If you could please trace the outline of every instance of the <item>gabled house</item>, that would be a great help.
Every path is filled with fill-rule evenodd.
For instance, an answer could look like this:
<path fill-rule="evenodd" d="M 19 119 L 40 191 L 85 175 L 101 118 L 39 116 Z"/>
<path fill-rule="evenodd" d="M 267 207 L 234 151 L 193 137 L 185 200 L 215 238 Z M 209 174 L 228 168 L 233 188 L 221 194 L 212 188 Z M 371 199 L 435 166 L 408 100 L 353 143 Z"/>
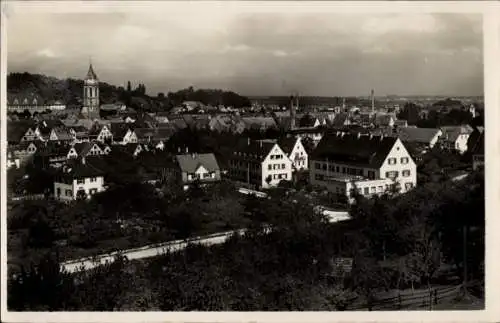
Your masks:
<path fill-rule="evenodd" d="M 138 143 L 127 143 L 129 144 L 121 145 L 117 145 L 113 146 L 113 150 L 119 151 L 126 154 L 131 156 L 136 157 L 142 152 L 145 150 L 143 146 L 144 145 L 142 145 Z"/>
<path fill-rule="evenodd" d="M 293 170 L 308 170 L 308 155 L 303 145 L 300 137 L 295 138 L 293 137 L 287 137 L 289 138 L 284 138 L 278 141 L 279 147 L 285 152 L 287 156 L 292 162 Z"/>
<path fill-rule="evenodd" d="M 67 145 L 58 143 L 50 143 L 50 142 L 42 146 L 39 146 L 36 152 L 33 156 L 33 162 L 44 168 L 52 167 L 56 168 L 60 167 L 67 161 L 70 149 L 72 148 Z"/>
<path fill-rule="evenodd" d="M 355 192 L 364 196 L 379 195 L 397 188 L 400 193 L 405 193 L 415 187 L 417 183 L 416 165 L 405 146 L 399 138 L 356 134 L 347 134 L 339 132 L 326 134 L 310 156 L 310 183 L 315 186 L 323 187 L 332 192 L 345 196 L 350 200 Z"/>
<path fill-rule="evenodd" d="M 292 180 L 292 162 L 276 142 L 263 140 L 256 141 L 246 140 L 241 140 L 233 149 L 232 155 L 227 156 L 228 160 L 229 176 L 234 180 L 255 188 L 269 188 L 278 185 L 281 180 L 289 181 Z"/>
<path fill-rule="evenodd" d="M 20 161 L 20 163 L 22 163 L 32 156 L 37 152 L 38 148 L 42 146 L 43 145 L 38 142 L 23 142 L 18 145 L 13 146 L 9 145 L 8 147 L 12 152 L 14 157 L 18 158 Z"/>
<path fill-rule="evenodd" d="M 322 126 L 322 124 L 319 119 L 309 114 L 305 114 L 298 122 L 299 128 L 316 128 L 320 126 Z"/>
<path fill-rule="evenodd" d="M 340 113 L 336 114 L 332 124 L 333 127 L 342 127 L 351 125 L 351 122 L 348 113 Z"/>
<path fill-rule="evenodd" d="M 382 127 L 392 127 L 395 125 L 396 119 L 393 115 L 389 114 L 377 114 L 374 121 L 375 126 Z"/>
<path fill-rule="evenodd" d="M 64 127 L 55 127 L 51 129 L 48 139 L 49 141 L 66 142 L 70 142 L 74 141 L 76 137 L 76 133 L 73 129 Z"/>
<path fill-rule="evenodd" d="M 442 135 L 440 138 L 441 148 L 449 150 L 456 151 L 461 154 L 465 153 L 467 150 L 467 144 L 469 137 L 473 131 L 472 127 L 466 125 L 464 126 L 449 126 L 441 127 Z"/>
<path fill-rule="evenodd" d="M 104 172 L 96 167 L 86 163 L 85 158 L 83 158 L 67 164 L 63 166 L 54 179 L 54 195 L 56 199 L 64 201 L 71 201 L 75 200 L 80 196 L 84 196 L 88 199 L 92 197 L 92 195 L 105 190 L 104 181 Z"/>
<path fill-rule="evenodd" d="M 23 121 L 16 121 L 8 122 L 7 127 L 7 140 L 9 144 L 17 144 L 21 142 L 41 140 L 39 138 L 39 130 L 37 126 L 34 122 L 22 120 Z"/>
<path fill-rule="evenodd" d="M 99 124 L 95 124 L 93 128 L 89 131 L 89 139 L 94 140 L 95 140 L 102 143 L 107 142 L 111 142 L 113 139 L 113 135 L 110 129 L 111 128 L 110 126 L 105 124 L 101 125 Z"/>
<path fill-rule="evenodd" d="M 84 142 L 80 143 L 77 143 L 72 146 L 69 150 L 67 157 L 68 159 L 73 158 L 84 158 L 90 156 L 94 156 L 105 155 L 105 153 L 97 143 L 93 142 Z"/>
<path fill-rule="evenodd" d="M 184 189 L 188 189 L 190 185 L 196 182 L 202 185 L 217 182 L 221 180 L 221 174 L 219 166 L 214 154 L 210 153 L 204 154 L 191 153 L 193 154 L 187 154 L 177 155 L 175 158 L 174 169 L 174 173 L 178 181 L 180 182 Z"/>
<path fill-rule="evenodd" d="M 118 144 L 125 145 L 129 143 L 137 143 L 138 139 L 136 134 L 133 129 L 129 124 L 117 123 L 115 124 L 111 124 L 111 131 L 113 135 L 113 143 Z"/>

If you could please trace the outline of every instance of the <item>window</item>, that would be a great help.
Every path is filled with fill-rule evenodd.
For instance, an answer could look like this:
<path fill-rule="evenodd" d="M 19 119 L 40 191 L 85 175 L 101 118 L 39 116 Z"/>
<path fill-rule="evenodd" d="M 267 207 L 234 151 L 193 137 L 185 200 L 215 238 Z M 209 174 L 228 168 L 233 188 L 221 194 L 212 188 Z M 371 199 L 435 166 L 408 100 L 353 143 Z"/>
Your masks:
<path fill-rule="evenodd" d="M 281 164 L 281 169 L 285 169 L 286 168 L 285 164 Z"/>
<path fill-rule="evenodd" d="M 340 167 L 338 166 L 336 166 L 336 172 L 339 173 L 340 171 Z"/>
<path fill-rule="evenodd" d="M 61 188 L 57 188 L 56 192 L 58 193 L 56 193 L 58 198 L 59 197 L 61 196 Z"/>
<path fill-rule="evenodd" d="M 95 188 L 89 190 L 89 195 L 92 195 L 97 193 L 97 189 Z"/>
<path fill-rule="evenodd" d="M 85 180 L 83 179 L 78 179 L 77 182 L 77 184 L 84 184 L 85 182 Z"/>
<path fill-rule="evenodd" d="M 317 169 L 321 169 L 321 164 L 318 162 L 315 163 L 315 168 Z"/>
<path fill-rule="evenodd" d="M 409 171 L 411 170 L 403 170 L 402 172 L 402 176 L 405 177 L 409 177 L 411 172 Z"/>
<path fill-rule="evenodd" d="M 344 167 L 342 167 L 342 173 L 346 174 L 344 173 L 346 173 L 346 168 Z"/>
<path fill-rule="evenodd" d="M 379 192 L 383 192 L 384 189 L 383 186 L 378 186 L 378 190 Z"/>
<path fill-rule="evenodd" d="M 192 180 L 193 178 L 194 177 L 190 174 L 188 174 L 187 178 L 188 176 L 188 180 Z"/>
<path fill-rule="evenodd" d="M 360 188 L 358 190 L 358 192 L 361 196 L 362 192 L 362 189 Z"/>
<path fill-rule="evenodd" d="M 368 195 L 369 193 L 369 189 L 370 188 L 366 187 L 364 189 L 364 195 Z"/>
<path fill-rule="evenodd" d="M 324 164 L 323 163 L 322 168 L 325 172 L 327 170 L 327 166 L 328 165 Z"/>
<path fill-rule="evenodd" d="M 409 162 L 409 158 L 407 157 L 402 157 L 401 160 L 401 164 L 407 164 Z"/>
<path fill-rule="evenodd" d="M 389 171 L 391 172 L 386 172 L 386 177 L 389 178 L 394 178 L 398 177 L 399 174 L 398 171 Z"/>
<path fill-rule="evenodd" d="M 413 187 L 413 183 L 409 182 L 411 183 L 405 183 L 405 189 L 408 190 L 412 189 Z"/>
<path fill-rule="evenodd" d="M 96 182 L 97 180 L 97 178 L 93 177 L 91 179 L 90 177 L 90 182 Z"/>
<path fill-rule="evenodd" d="M 72 190 L 67 190 L 69 189 L 65 190 L 65 195 L 68 196 L 72 196 Z"/>
<path fill-rule="evenodd" d="M 370 179 L 374 179 L 375 177 L 375 172 L 373 171 L 368 171 L 368 178 Z M 362 175 L 362 171 L 361 174 L 359 175 Z"/>
<path fill-rule="evenodd" d="M 272 170 L 273 166 L 274 165 L 269 164 L 268 166 L 268 170 Z"/>
<path fill-rule="evenodd" d="M 371 187 L 371 193 L 376 193 L 376 187 Z"/>
<path fill-rule="evenodd" d="M 286 179 L 287 179 L 287 174 L 283 174 L 283 178 Z"/>
<path fill-rule="evenodd" d="M 389 158 L 388 160 L 388 164 L 393 165 L 394 163 L 395 165 L 397 161 L 396 158 Z"/>

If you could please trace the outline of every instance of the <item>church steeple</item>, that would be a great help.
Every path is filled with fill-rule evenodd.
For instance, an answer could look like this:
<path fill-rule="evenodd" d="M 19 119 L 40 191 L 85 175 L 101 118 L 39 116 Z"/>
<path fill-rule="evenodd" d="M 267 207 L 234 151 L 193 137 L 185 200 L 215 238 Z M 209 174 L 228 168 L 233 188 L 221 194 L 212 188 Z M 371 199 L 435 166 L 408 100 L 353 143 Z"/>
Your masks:
<path fill-rule="evenodd" d="M 96 73 L 95 73 L 91 62 L 90 61 L 89 68 L 86 79 L 89 80 L 98 80 Z"/>
<path fill-rule="evenodd" d="M 83 94 L 83 103 L 84 107 L 82 112 L 88 116 L 88 118 L 94 119 L 99 118 L 99 81 L 95 72 L 93 68 L 92 62 L 89 62 L 89 67 L 88 72 L 84 81 Z"/>

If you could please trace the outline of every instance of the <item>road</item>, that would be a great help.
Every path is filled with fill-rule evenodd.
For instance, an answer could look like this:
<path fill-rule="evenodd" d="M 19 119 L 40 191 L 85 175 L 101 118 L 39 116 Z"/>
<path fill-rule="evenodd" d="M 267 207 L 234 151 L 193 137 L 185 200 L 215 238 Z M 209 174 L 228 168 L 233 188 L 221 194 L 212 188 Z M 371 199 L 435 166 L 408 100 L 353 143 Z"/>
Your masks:
<path fill-rule="evenodd" d="M 198 237 L 187 240 L 179 240 L 137 248 L 100 255 L 96 257 L 87 257 L 68 261 L 61 263 L 61 268 L 70 273 L 85 270 L 89 270 L 98 266 L 114 261 L 115 256 L 118 255 L 126 256 L 129 260 L 151 258 L 169 252 L 173 252 L 185 249 L 190 244 L 199 244 L 208 246 L 209 245 L 220 244 L 224 242 L 233 234 L 237 232 L 244 235 L 245 229 L 237 230 L 214 234 L 206 236 Z"/>

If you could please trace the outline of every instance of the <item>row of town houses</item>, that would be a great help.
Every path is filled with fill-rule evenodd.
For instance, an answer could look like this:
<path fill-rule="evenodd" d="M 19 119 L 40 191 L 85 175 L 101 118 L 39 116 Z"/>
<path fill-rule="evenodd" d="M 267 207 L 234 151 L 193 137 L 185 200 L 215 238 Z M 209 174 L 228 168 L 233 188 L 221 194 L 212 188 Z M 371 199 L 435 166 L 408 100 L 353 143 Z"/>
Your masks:
<path fill-rule="evenodd" d="M 484 129 L 462 126 L 432 129 L 405 127 L 356 130 L 325 128 L 299 128 L 288 132 L 288 136 L 281 139 L 252 140 L 242 137 L 238 144 L 227 149 L 228 153 L 222 161 L 212 153 L 178 152 L 172 160 L 165 161 L 166 167 L 186 190 L 192 183 L 206 184 L 219 181 L 224 177 L 244 186 L 256 189 L 265 189 L 277 186 L 281 181 L 293 181 L 297 172 L 308 171 L 310 185 L 350 197 L 354 191 L 368 197 L 384 193 L 396 187 L 402 194 L 417 186 L 416 152 L 410 153 L 409 146 L 421 148 L 419 154 L 437 145 L 445 149 L 455 150 L 460 153 L 473 149 L 474 169 L 484 163 Z M 74 200 L 82 190 L 88 197 L 105 189 L 105 175 L 96 160 L 105 161 L 113 150 L 119 150 L 139 159 L 143 152 L 163 151 L 166 143 L 175 130 L 168 127 L 163 127 L 143 116 L 117 123 L 101 120 L 88 121 L 85 125 L 68 125 L 58 120 L 48 120 L 40 122 L 10 122 L 8 129 L 8 160 L 10 165 L 17 165 L 31 159 L 48 167 L 57 168 L 60 173 L 54 183 L 54 197 L 63 200 Z M 315 141 L 315 148 L 308 152 L 302 143 L 307 137 Z"/>

